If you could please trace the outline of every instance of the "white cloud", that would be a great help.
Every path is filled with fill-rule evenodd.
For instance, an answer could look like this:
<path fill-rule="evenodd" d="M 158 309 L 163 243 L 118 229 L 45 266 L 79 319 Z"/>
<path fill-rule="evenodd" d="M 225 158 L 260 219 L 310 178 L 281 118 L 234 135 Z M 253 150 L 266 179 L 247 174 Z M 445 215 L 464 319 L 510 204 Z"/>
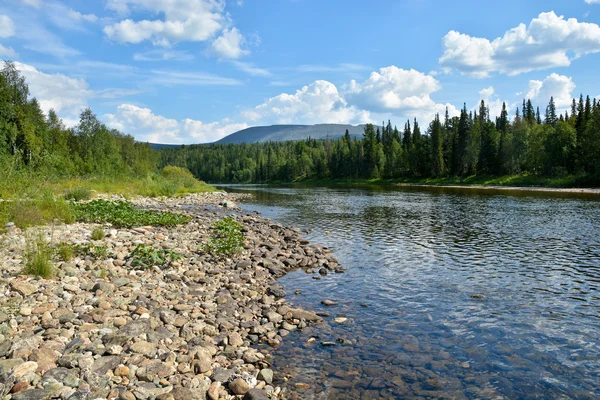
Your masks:
<path fill-rule="evenodd" d="M 482 99 L 489 110 L 490 118 L 493 122 L 495 117 L 499 117 L 501 113 L 503 103 L 504 103 L 496 93 L 494 87 L 490 86 L 490 87 L 482 89 L 479 93 L 481 101 Z M 510 108 L 508 103 L 506 103 L 507 111 L 510 116 Z M 479 104 L 473 109 L 475 110 L 479 110 Z"/>
<path fill-rule="evenodd" d="M 584 1 L 588 4 L 600 4 L 600 0 L 586 0 Z"/>
<path fill-rule="evenodd" d="M 552 95 L 557 109 L 557 110 L 561 112 L 570 108 L 573 97 L 572 93 L 576 86 L 572 79 L 572 78 L 554 73 L 552 73 L 542 81 L 536 80 L 530 80 L 527 91 L 525 95 L 525 99 L 529 99 L 535 104 L 539 104 L 542 111 L 549 102 Z"/>
<path fill-rule="evenodd" d="M 15 66 L 25 78 L 30 90 L 32 96 L 36 97 L 43 111 L 47 113 L 50 109 L 54 109 L 58 115 L 65 119 L 65 124 L 70 121 L 77 120 L 81 111 L 88 106 L 88 99 L 94 94 L 89 89 L 87 82 L 82 79 L 73 78 L 60 74 L 46 74 L 29 65 L 16 62 Z"/>
<path fill-rule="evenodd" d="M 134 53 L 133 59 L 137 61 L 164 61 L 168 60 L 177 61 L 186 61 L 194 59 L 194 56 L 184 51 L 180 51 L 167 49 L 157 49 L 141 53 Z"/>
<path fill-rule="evenodd" d="M 240 70 L 250 75 L 257 76 L 267 77 L 271 76 L 271 72 L 266 69 L 257 67 L 251 63 L 244 62 L 233 60 L 235 61 L 231 61 L 234 66 Z"/>
<path fill-rule="evenodd" d="M 139 43 L 149 39 L 154 45 L 167 47 L 175 42 L 188 41 L 205 41 L 211 39 L 228 24 L 228 18 L 224 12 L 225 2 L 217 0 L 108 0 L 107 8 L 117 12 L 121 15 L 125 15 L 135 10 L 164 15 L 164 19 L 134 21 L 133 19 L 126 19 L 114 24 L 105 27 L 104 32 L 112 40 L 124 43 Z"/>
<path fill-rule="evenodd" d="M 87 22 L 94 22 L 98 21 L 98 17 L 94 14 L 83 14 L 77 11 L 73 10 L 69 10 L 66 15 L 72 20 L 78 22 L 86 21 Z"/>
<path fill-rule="evenodd" d="M 328 81 L 319 80 L 291 94 L 283 93 L 269 99 L 263 103 L 251 109 L 242 112 L 242 116 L 255 124 L 264 123 L 278 123 L 282 124 L 295 123 L 309 124 L 322 123 L 361 123 L 369 121 L 369 112 L 361 110 L 349 105 L 339 92 L 336 86 Z"/>
<path fill-rule="evenodd" d="M 245 123 L 234 123 L 227 119 L 218 122 L 206 123 L 188 118 L 179 121 L 154 114 L 150 109 L 128 104 L 120 104 L 114 114 L 105 114 L 102 119 L 111 127 L 135 136 L 137 140 L 159 143 L 170 143 L 174 144 L 185 143 L 204 143 L 216 141 L 229 134 L 248 127 Z"/>
<path fill-rule="evenodd" d="M 15 28 L 14 24 L 12 20 L 9 16 L 5 15 L 0 15 L 0 38 L 5 38 L 13 36 L 15 33 Z"/>
<path fill-rule="evenodd" d="M 309 64 L 301 65 L 295 68 L 299 71 L 304 72 L 322 72 L 327 73 L 331 72 L 336 73 L 342 73 L 359 72 L 368 70 L 370 67 L 364 65 L 348 63 L 344 63 L 334 66 Z"/>
<path fill-rule="evenodd" d="M 154 70 L 151 72 L 155 75 L 150 80 L 151 83 L 155 83 L 167 85 L 188 85 L 199 86 L 222 85 L 238 85 L 242 83 L 235 79 L 223 77 L 211 74 L 190 72 L 179 72 L 158 70 Z"/>
<path fill-rule="evenodd" d="M 13 59 L 18 57 L 18 55 L 15 50 L 11 47 L 6 47 L 1 44 L 0 45 L 0 57 L 7 57 Z"/>
<path fill-rule="evenodd" d="M 444 52 L 439 61 L 446 71 L 454 69 L 464 74 L 479 78 L 487 77 L 490 73 L 497 72 L 513 76 L 530 71 L 569 66 L 574 59 L 587 54 L 600 52 L 600 26 L 593 23 L 578 22 L 575 18 L 566 19 L 562 16 L 557 16 L 553 11 L 546 13 L 542 13 L 531 21 L 528 27 L 524 23 L 506 32 L 503 37 L 497 38 L 491 41 L 485 38 L 474 37 L 451 30 L 443 39 Z"/>
<path fill-rule="evenodd" d="M 422 119 L 431 119 L 437 113 L 444 113 L 447 106 L 451 116 L 459 112 L 452 104 L 438 104 L 431 99 L 431 94 L 441 89 L 441 85 L 434 77 L 412 69 L 408 70 L 401 69 L 395 66 L 382 68 L 377 72 L 372 72 L 368 79 L 361 84 L 353 80 L 345 88 L 346 90 L 344 94 L 349 103 L 363 109 L 375 112 L 414 117 Z"/>
<path fill-rule="evenodd" d="M 243 36 L 236 27 L 223 30 L 222 34 L 212 42 L 211 48 L 211 52 L 220 58 L 233 59 L 239 58 L 250 53 L 249 51 L 242 48 L 244 44 L 245 40 Z"/>

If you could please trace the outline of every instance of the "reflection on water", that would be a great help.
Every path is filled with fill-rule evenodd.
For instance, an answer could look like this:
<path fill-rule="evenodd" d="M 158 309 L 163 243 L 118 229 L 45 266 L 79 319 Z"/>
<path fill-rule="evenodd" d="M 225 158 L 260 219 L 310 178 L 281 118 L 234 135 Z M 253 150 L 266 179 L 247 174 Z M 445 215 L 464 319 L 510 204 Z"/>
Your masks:
<path fill-rule="evenodd" d="M 257 197 L 243 206 L 284 223 L 310 229 L 309 240 L 332 247 L 340 262 L 348 267 L 347 274 L 327 276 L 317 282 L 300 270 L 281 279 L 290 294 L 299 289 L 303 293 L 289 298 L 293 303 L 332 314 L 327 323 L 308 332 L 320 339 L 307 344 L 308 334 L 291 334 L 275 352 L 275 368 L 290 375 L 287 386 L 303 398 L 330 399 L 357 398 L 598 398 L 600 394 L 600 268 L 600 202 L 589 198 L 564 195 L 475 193 L 456 190 L 414 190 L 383 188 L 239 186 L 226 189 L 253 192 Z M 320 341 L 349 340 L 332 347 L 321 347 Z M 327 308 L 319 303 L 331 297 L 341 305 Z M 337 325 L 332 319 L 344 315 L 349 321 Z M 309 389 L 294 389 L 294 383 L 309 383 Z"/>

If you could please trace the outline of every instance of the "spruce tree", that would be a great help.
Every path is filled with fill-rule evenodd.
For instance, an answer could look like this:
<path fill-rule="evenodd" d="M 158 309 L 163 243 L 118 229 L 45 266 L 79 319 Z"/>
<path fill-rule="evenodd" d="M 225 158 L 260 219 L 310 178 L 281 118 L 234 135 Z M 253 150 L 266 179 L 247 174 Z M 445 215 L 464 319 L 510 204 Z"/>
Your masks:
<path fill-rule="evenodd" d="M 441 123 L 439 119 L 439 114 L 436 115 L 430 126 L 429 130 L 430 140 L 431 162 L 431 172 L 434 177 L 437 177 L 443 175 L 445 170 L 443 152 L 443 141 L 442 137 L 443 133 L 443 129 Z"/>

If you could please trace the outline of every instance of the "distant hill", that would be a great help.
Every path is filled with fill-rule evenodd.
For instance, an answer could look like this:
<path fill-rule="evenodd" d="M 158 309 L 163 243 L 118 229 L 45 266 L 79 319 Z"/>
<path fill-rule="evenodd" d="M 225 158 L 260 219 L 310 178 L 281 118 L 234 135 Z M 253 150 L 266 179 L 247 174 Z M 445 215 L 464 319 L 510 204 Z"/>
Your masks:
<path fill-rule="evenodd" d="M 166 144 L 152 143 L 148 143 L 152 149 L 157 150 L 173 148 L 181 147 L 183 145 L 173 144 Z"/>
<path fill-rule="evenodd" d="M 222 144 L 237 143 L 253 143 L 273 141 L 296 141 L 309 138 L 318 139 L 336 139 L 342 137 L 347 128 L 351 136 L 355 136 L 362 137 L 364 130 L 364 125 L 360 125 L 356 126 L 339 124 L 319 124 L 315 125 L 284 125 L 262 126 L 248 128 L 231 134 L 214 143 Z"/>
<path fill-rule="evenodd" d="M 364 125 L 324 124 L 317 124 L 315 125 L 284 125 L 262 126 L 247 128 L 231 134 L 214 143 L 215 144 L 225 144 L 254 143 L 274 141 L 297 141 L 309 138 L 316 139 L 337 139 L 343 136 L 347 128 L 351 137 L 362 137 L 364 130 Z M 180 147 L 182 145 L 149 143 L 152 149 L 157 150 Z"/>

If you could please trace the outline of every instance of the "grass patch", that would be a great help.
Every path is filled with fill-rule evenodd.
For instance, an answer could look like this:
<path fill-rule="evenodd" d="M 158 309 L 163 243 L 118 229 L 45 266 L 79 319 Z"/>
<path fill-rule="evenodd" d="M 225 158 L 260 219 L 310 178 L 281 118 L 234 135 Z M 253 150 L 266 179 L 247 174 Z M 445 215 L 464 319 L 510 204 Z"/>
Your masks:
<path fill-rule="evenodd" d="M 40 233 L 28 239 L 26 245 L 24 274 L 42 277 L 43 278 L 51 278 L 54 274 L 54 266 L 52 261 L 53 253 L 53 249 Z"/>
<path fill-rule="evenodd" d="M 57 247 L 56 252 L 57 256 L 63 261 L 67 262 L 72 260 L 75 254 L 75 247 L 67 243 L 62 243 Z"/>
<path fill-rule="evenodd" d="M 124 227 L 128 228 L 136 226 L 144 226 L 148 225 L 157 226 L 165 226 L 170 227 L 189 222 L 190 218 L 183 215 L 166 212 L 136 209 L 130 202 L 119 201 L 93 200 L 87 203 L 74 203 L 72 206 L 76 220 L 81 222 L 94 223 L 109 223 L 116 227 Z"/>
<path fill-rule="evenodd" d="M 242 232 L 243 226 L 230 217 L 224 217 L 224 218 L 214 223 L 212 228 L 213 232 L 211 237 L 205 248 L 206 251 L 217 255 L 230 256 L 241 250 L 244 242 L 244 236 Z"/>
<path fill-rule="evenodd" d="M 87 200 L 91 199 L 92 195 L 91 189 L 84 187 L 77 187 L 75 188 L 67 189 L 63 196 L 65 200 L 69 200 L 78 201 Z"/>
<path fill-rule="evenodd" d="M 165 267 L 169 266 L 173 262 L 183 258 L 183 255 L 174 251 L 165 249 L 155 249 L 149 245 L 139 244 L 130 254 L 132 261 L 131 266 L 135 268 L 141 268 L 146 269 L 154 266 Z"/>
<path fill-rule="evenodd" d="M 95 241 L 101 240 L 105 237 L 105 233 L 103 229 L 96 227 L 98 228 L 94 228 L 91 234 L 91 239 Z"/>
<path fill-rule="evenodd" d="M 75 219 L 69 203 L 62 199 L 55 199 L 52 193 L 46 192 L 41 197 L 33 199 L 23 199 L 12 201 L 6 201 L 0 202 L 0 223 L 5 224 L 8 222 L 14 222 L 17 227 L 24 229 L 29 227 L 54 223 L 73 223 Z"/>

